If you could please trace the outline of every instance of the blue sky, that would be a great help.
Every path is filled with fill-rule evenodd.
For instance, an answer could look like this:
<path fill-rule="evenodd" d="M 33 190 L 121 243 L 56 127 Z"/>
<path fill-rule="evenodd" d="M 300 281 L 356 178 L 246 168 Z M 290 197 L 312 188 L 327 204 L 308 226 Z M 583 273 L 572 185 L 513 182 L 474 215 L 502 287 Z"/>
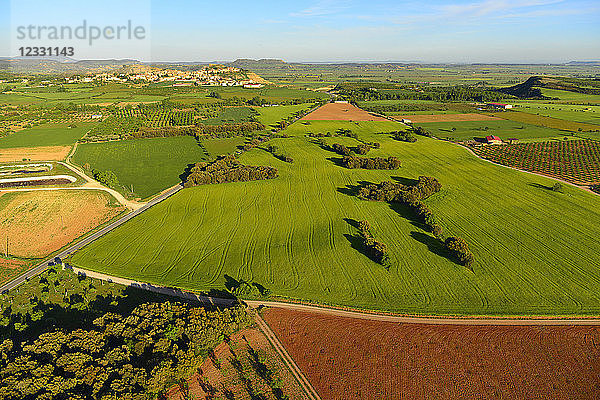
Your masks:
<path fill-rule="evenodd" d="M 146 5 L 151 14 L 150 30 L 151 58 L 155 61 L 194 61 L 233 60 L 237 58 L 278 58 L 290 61 L 409 61 L 432 62 L 559 62 L 574 60 L 600 60 L 600 0 L 494 0 L 433 1 L 371 0 L 239 1 L 235 0 L 209 1 L 174 0 L 137 2 Z M 7 54 L 7 38 L 11 35 L 10 0 L 0 0 L 0 34 L 4 42 L 0 44 L 0 54 Z M 112 18 L 136 19 L 136 7 L 123 10 L 124 0 L 119 8 L 105 6 L 107 23 Z M 62 9 L 61 20 L 68 14 L 63 7 L 54 7 Z M 40 9 L 32 6 L 32 19 Z M 45 10 L 42 17 L 51 18 L 51 13 Z M 58 5 L 57 1 L 45 0 L 46 4 Z M 70 0 L 60 0 L 61 5 L 67 4 Z M 74 16 L 74 25 L 81 18 Z"/>

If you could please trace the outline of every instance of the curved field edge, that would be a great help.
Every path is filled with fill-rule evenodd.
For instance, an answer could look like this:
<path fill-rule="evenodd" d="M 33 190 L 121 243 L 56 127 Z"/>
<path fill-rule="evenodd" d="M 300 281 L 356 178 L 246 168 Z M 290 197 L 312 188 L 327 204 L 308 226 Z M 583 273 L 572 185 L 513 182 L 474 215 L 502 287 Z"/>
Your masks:
<path fill-rule="evenodd" d="M 75 254 L 71 264 L 81 268 L 155 284 L 205 292 L 225 290 L 226 276 L 260 284 L 270 290 L 274 297 L 344 307 L 409 314 L 456 315 L 600 315 L 600 260 L 597 256 L 600 245 L 597 240 L 600 229 L 597 197 L 576 188 L 566 188 L 563 194 L 541 188 L 551 186 L 552 180 L 493 165 L 477 158 L 464 149 L 446 142 L 423 138 L 413 144 L 394 141 L 389 136 L 368 133 L 364 123 L 359 127 L 361 139 L 381 142 L 381 149 L 372 151 L 369 155 L 395 155 L 403 161 L 402 169 L 395 171 L 344 170 L 329 159 L 336 156 L 321 149 L 301 135 L 317 127 L 295 124 L 287 131 L 296 137 L 272 141 L 296 160 L 289 165 L 258 149 L 245 153 L 240 160 L 247 164 L 276 166 L 281 176 L 274 180 L 205 186 L 187 189 L 158 205 Z M 420 175 L 436 176 L 444 186 L 442 191 L 426 201 L 443 226 L 447 235 L 458 235 L 467 239 L 477 260 L 473 273 L 440 255 L 434 240 L 401 208 L 382 203 L 361 201 L 347 192 L 360 181 L 378 182 L 395 178 L 415 178 Z M 388 272 L 353 247 L 355 230 L 345 219 L 370 220 L 377 238 L 389 246 L 392 265 Z M 381 126 L 372 125 L 371 130 L 379 133 Z M 331 123 L 332 130 L 341 124 Z"/>

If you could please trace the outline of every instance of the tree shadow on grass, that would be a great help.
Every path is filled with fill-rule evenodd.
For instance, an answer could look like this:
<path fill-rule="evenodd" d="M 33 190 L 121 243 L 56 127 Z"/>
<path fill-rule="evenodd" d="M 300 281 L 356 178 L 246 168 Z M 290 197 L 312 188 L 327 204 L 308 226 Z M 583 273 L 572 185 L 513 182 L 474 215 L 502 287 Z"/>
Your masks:
<path fill-rule="evenodd" d="M 397 176 L 392 176 L 391 179 L 396 182 L 394 183 L 399 183 L 408 186 L 415 186 L 418 184 L 418 180 L 416 179 L 408 178 Z"/>
<path fill-rule="evenodd" d="M 348 234 L 344 234 L 344 236 L 350 243 L 351 247 L 370 259 L 371 260 L 376 263 L 380 262 L 377 260 L 368 252 L 366 246 L 365 248 L 363 237 L 359 234 L 354 235 Z M 354 228 L 358 230 L 359 228 L 359 222 L 353 219 L 349 218 L 344 218 L 344 221 Z"/>
<path fill-rule="evenodd" d="M 529 183 L 528 185 L 536 188 L 543 189 L 550 191 L 554 191 L 553 190 L 552 186 L 548 186 L 537 183 Z"/>
<path fill-rule="evenodd" d="M 443 242 L 436 238 L 421 232 L 412 231 L 410 234 L 412 238 L 423 244 L 427 246 L 429 251 L 454 263 L 454 264 L 461 265 L 456 259 L 449 254 L 445 247 Z"/>
<path fill-rule="evenodd" d="M 413 226 L 426 231 L 428 230 L 427 226 L 420 221 L 417 217 L 414 211 L 408 206 L 402 203 L 394 202 L 389 202 L 389 207 L 398 214 L 409 222 Z"/>
<path fill-rule="evenodd" d="M 328 157 L 327 160 L 332 162 L 333 163 L 337 166 L 345 168 L 345 167 L 342 163 L 343 158 L 341 157 Z"/>
<path fill-rule="evenodd" d="M 356 229 L 359 229 L 359 222 L 353 219 L 349 218 L 344 218 L 344 221 Z"/>
<path fill-rule="evenodd" d="M 355 185 L 347 185 L 344 187 L 340 187 L 335 190 L 340 193 L 345 194 L 349 196 L 357 196 L 359 191 L 361 187 L 369 185 L 371 185 L 374 183 L 367 181 L 360 181 Z"/>
<path fill-rule="evenodd" d="M 191 169 L 193 168 L 195 164 L 188 164 L 184 170 L 184 172 L 183 173 L 179 175 L 181 182 L 185 182 L 191 173 Z"/>
<path fill-rule="evenodd" d="M 350 196 L 357 196 L 359 191 L 361 187 L 361 185 L 347 185 L 344 187 L 340 187 L 336 189 L 337 192 Z"/>

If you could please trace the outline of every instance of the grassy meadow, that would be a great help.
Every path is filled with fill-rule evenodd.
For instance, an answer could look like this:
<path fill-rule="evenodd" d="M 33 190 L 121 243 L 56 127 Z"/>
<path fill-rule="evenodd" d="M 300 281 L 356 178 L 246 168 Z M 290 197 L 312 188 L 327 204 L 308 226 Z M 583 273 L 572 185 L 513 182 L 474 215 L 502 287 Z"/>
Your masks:
<path fill-rule="evenodd" d="M 198 291 L 223 290 L 228 276 L 260 284 L 277 296 L 331 304 L 417 314 L 566 314 L 599 314 L 600 306 L 599 240 L 600 198 L 570 185 L 561 193 L 551 191 L 552 180 L 497 166 L 474 157 L 466 149 L 447 142 L 420 137 L 416 143 L 398 142 L 379 132 L 402 129 L 392 122 L 362 123 L 315 121 L 310 124 L 296 123 L 286 130 L 293 137 L 271 141 L 296 160 L 293 164 L 284 163 L 259 148 L 244 153 L 239 160 L 248 165 L 269 165 L 279 168 L 279 177 L 273 180 L 200 186 L 183 190 L 73 255 L 71 264 L 109 274 Z M 476 258 L 473 272 L 447 259 L 438 242 L 401 206 L 359 200 L 353 195 L 356 185 L 363 181 L 410 180 L 422 175 L 434 176 L 443 184 L 443 190 L 425 201 L 442 225 L 447 236 L 456 235 L 466 238 Z M 396 156 L 404 163 L 398 171 L 347 170 L 336 164 L 337 155 L 322 149 L 303 135 L 309 132 L 332 132 L 342 127 L 354 129 L 362 140 L 381 142 L 381 149 L 370 151 L 369 156 Z M 388 271 L 364 255 L 353 221 L 369 220 L 375 237 L 389 247 L 391 266 Z M 329 138 L 330 143 L 342 139 Z"/>
<path fill-rule="evenodd" d="M 243 137 L 232 137 L 230 138 L 202 139 L 201 143 L 203 147 L 207 150 L 209 158 L 213 159 L 220 155 L 229 154 L 235 152 L 238 148 L 238 146 L 243 146 L 247 139 Z"/>
<path fill-rule="evenodd" d="M 0 148 L 40 147 L 43 146 L 65 146 L 72 145 L 86 134 L 94 125 L 93 123 L 77 123 L 75 128 L 69 128 L 67 123 L 49 123 L 22 130 L 0 138 Z"/>
<path fill-rule="evenodd" d="M 475 138 L 484 138 L 489 135 L 495 135 L 504 140 L 511 138 L 515 138 L 520 140 L 527 139 L 535 139 L 559 137 L 566 134 L 566 133 L 557 129 L 548 128 L 529 124 L 505 120 L 489 120 L 485 121 L 442 122 L 414 124 L 424 128 L 431 132 L 435 137 L 444 138 L 451 138 L 458 141 L 465 140 L 471 140 Z"/>
<path fill-rule="evenodd" d="M 557 90 L 553 89 L 541 88 L 542 95 L 553 98 L 556 98 L 562 101 L 570 103 L 600 103 L 600 95 L 587 94 L 562 90 Z"/>
<path fill-rule="evenodd" d="M 180 182 L 180 176 L 188 165 L 206 159 L 207 155 L 203 147 L 199 146 L 195 139 L 189 136 L 179 137 L 147 139 L 138 139 L 100 143 L 79 144 L 72 161 L 81 166 L 88 164 L 93 169 L 104 171 L 110 170 L 116 174 L 120 185 L 116 189 L 126 195 L 133 197 L 146 198 Z"/>
<path fill-rule="evenodd" d="M 278 122 L 279 121 L 292 115 L 293 113 L 301 111 L 307 111 L 314 107 L 314 104 L 308 103 L 310 104 L 289 105 L 285 106 L 263 107 L 256 108 L 259 114 L 257 118 L 260 122 L 266 126 L 269 126 Z"/>
<path fill-rule="evenodd" d="M 598 125 L 598 129 L 600 129 L 600 106 L 574 105 L 548 103 L 530 102 L 521 102 L 519 103 L 514 103 L 518 106 L 518 110 L 523 112 L 566 120 Z"/>

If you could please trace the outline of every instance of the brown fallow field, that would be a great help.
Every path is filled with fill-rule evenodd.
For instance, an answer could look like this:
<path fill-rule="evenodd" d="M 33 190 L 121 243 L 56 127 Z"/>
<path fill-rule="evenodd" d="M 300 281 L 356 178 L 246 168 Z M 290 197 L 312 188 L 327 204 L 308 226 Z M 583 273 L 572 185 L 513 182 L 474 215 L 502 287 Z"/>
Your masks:
<path fill-rule="evenodd" d="M 61 248 L 98 226 L 112 219 L 125 209 L 120 206 L 115 206 L 110 195 L 104 192 L 88 190 L 48 190 L 46 191 L 35 191 L 4 193 L 0 199 L 0 227 L 3 253 L 6 246 L 6 238 L 8 238 L 8 254 L 19 258 L 41 258 Z"/>
<path fill-rule="evenodd" d="M 28 268 L 32 263 L 32 262 L 24 260 L 2 258 L 6 254 L 2 251 L 2 256 L 0 256 L 0 283 L 6 282 L 12 278 Z M 0 247 L 0 248 L 4 247 L 6 245 Z M 4 248 L 1 250 L 6 250 Z"/>
<path fill-rule="evenodd" d="M 28 159 L 32 161 L 60 161 L 65 159 L 71 150 L 71 146 L 43 146 L 41 147 L 11 148 L 5 149 L 0 149 L 0 162 L 18 162 L 24 159 Z"/>
<path fill-rule="evenodd" d="M 584 326 L 469 326 L 404 324 L 336 316 L 320 313 L 272 308 L 264 311 L 262 315 L 298 365 L 324 400 L 385 399 L 600 399 L 600 327 Z"/>
<path fill-rule="evenodd" d="M 499 120 L 500 118 L 495 117 L 487 115 L 474 113 L 466 113 L 462 114 L 447 114 L 425 115 L 426 114 L 418 115 L 408 115 L 394 118 L 400 120 L 405 119 L 409 120 L 414 123 L 444 122 L 455 122 L 478 121 L 495 120 Z"/>
<path fill-rule="evenodd" d="M 385 118 L 373 115 L 349 103 L 327 103 L 301 119 L 301 120 L 314 121 L 318 120 L 339 121 L 386 121 Z"/>

